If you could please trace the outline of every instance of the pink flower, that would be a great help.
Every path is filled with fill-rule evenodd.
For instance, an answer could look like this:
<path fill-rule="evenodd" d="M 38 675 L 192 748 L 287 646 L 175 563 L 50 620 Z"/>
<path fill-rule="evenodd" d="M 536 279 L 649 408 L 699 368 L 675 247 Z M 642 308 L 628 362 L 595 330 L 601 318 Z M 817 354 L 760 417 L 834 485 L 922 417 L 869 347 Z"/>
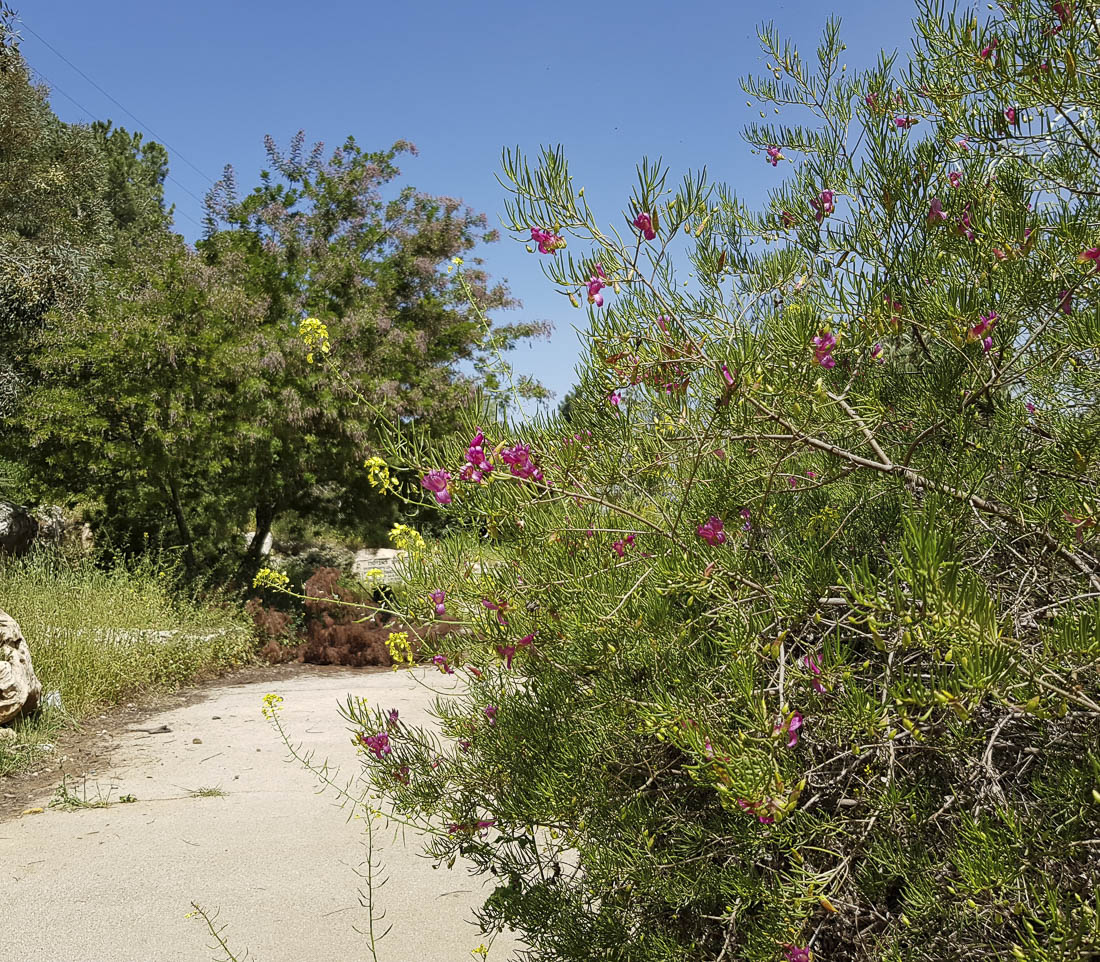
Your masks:
<path fill-rule="evenodd" d="M 364 735 L 360 735 L 360 743 L 365 747 L 380 761 L 384 755 L 392 754 L 388 733 L 380 732 L 370 736 Z"/>
<path fill-rule="evenodd" d="M 776 167 L 779 159 L 784 159 L 778 146 L 769 146 L 766 151 L 767 157 L 767 162 Z"/>
<path fill-rule="evenodd" d="M 446 613 L 444 603 L 446 596 L 445 590 L 439 589 L 429 593 L 428 598 L 434 603 L 436 616 L 443 617 Z"/>
<path fill-rule="evenodd" d="M 484 710 L 484 713 L 490 725 L 496 725 L 496 718 L 498 710 L 496 706 L 492 705 L 488 705 Z M 480 824 L 479 822 L 479 827 L 483 827 Z"/>
<path fill-rule="evenodd" d="M 798 485 L 798 479 L 793 476 L 788 476 L 788 483 L 791 488 L 796 488 Z"/>
<path fill-rule="evenodd" d="M 1004 115 L 1009 124 L 1014 125 L 1017 123 L 1016 110 L 1013 106 L 1004 110 Z"/>
<path fill-rule="evenodd" d="M 1025 403 L 1025 406 L 1029 414 L 1034 414 L 1036 410 L 1036 405 L 1030 401 Z"/>
<path fill-rule="evenodd" d="M 968 331 L 968 340 L 978 340 L 986 337 L 995 325 L 998 319 L 996 312 L 992 312 L 988 315 L 980 315 L 980 319 L 978 323 Z"/>
<path fill-rule="evenodd" d="M 999 44 L 999 40 L 997 38 L 993 38 L 991 42 L 980 50 L 980 55 L 981 59 L 986 60 L 990 59 L 993 55 L 996 49 Z"/>
<path fill-rule="evenodd" d="M 1059 31 L 1067 24 L 1071 21 L 1073 13 L 1073 4 L 1067 0 L 1058 0 L 1052 4 L 1053 11 L 1059 19 L 1060 22 L 1055 32 Z"/>
<path fill-rule="evenodd" d="M 820 661 L 820 655 L 816 653 L 812 653 L 804 656 L 801 660 L 801 664 L 809 670 L 814 677 L 811 680 L 811 685 L 816 692 L 821 693 L 825 693 L 825 689 L 818 678 L 822 673 L 822 669 Z"/>
<path fill-rule="evenodd" d="M 633 546 L 636 537 L 632 534 L 630 534 L 624 539 L 615 541 L 612 546 L 613 548 L 620 558 L 624 556 L 626 547 Z"/>
<path fill-rule="evenodd" d="M 609 401 L 613 406 L 618 407 L 621 402 L 621 396 L 619 392 L 615 391 L 609 395 Z"/>
<path fill-rule="evenodd" d="M 398 720 L 399 716 L 399 709 L 391 709 L 388 713 L 388 719 L 391 724 L 396 724 Z"/>
<path fill-rule="evenodd" d="M 478 483 L 494 469 L 485 450 L 485 438 L 479 427 L 468 447 L 466 455 L 467 461 L 459 475 L 461 480 L 470 481 Z"/>
<path fill-rule="evenodd" d="M 789 944 L 785 944 L 783 947 L 786 962 L 811 962 L 812 957 L 810 951 L 807 947 L 800 947 Z"/>
<path fill-rule="evenodd" d="M 968 142 L 965 138 L 957 142 L 957 146 L 962 150 L 966 151 L 970 150 Z"/>
<path fill-rule="evenodd" d="M 835 195 L 833 191 L 829 190 L 822 190 L 817 198 L 811 200 L 811 205 L 815 211 L 815 218 L 819 224 L 822 223 L 824 217 L 835 212 Z"/>
<path fill-rule="evenodd" d="M 795 711 L 781 724 L 775 726 L 774 733 L 787 735 L 787 747 L 794 747 L 798 742 L 798 730 L 803 726 L 803 717 L 800 712 Z"/>
<path fill-rule="evenodd" d="M 657 319 L 657 323 L 659 327 L 663 332 L 668 333 L 668 323 L 671 319 L 664 315 L 660 315 Z"/>
<path fill-rule="evenodd" d="M 511 474 L 516 477 L 539 482 L 544 481 L 544 476 L 536 461 L 531 458 L 531 449 L 529 444 L 517 444 L 510 448 L 505 448 L 500 451 L 500 458 L 502 462 L 509 465 Z"/>
<path fill-rule="evenodd" d="M 646 240 L 650 241 L 656 239 L 656 233 L 653 228 L 652 224 L 652 220 L 649 214 L 645 212 L 640 212 L 633 221 L 633 226 L 642 233 Z"/>
<path fill-rule="evenodd" d="M 530 634 L 513 644 L 495 646 L 498 656 L 504 659 L 507 670 L 512 667 L 512 660 L 518 648 L 530 646 L 533 641 L 534 635 Z"/>
<path fill-rule="evenodd" d="M 451 477 L 445 470 L 437 469 L 425 475 L 421 480 L 422 487 L 432 492 L 438 504 L 446 505 L 452 503 L 452 496 L 447 486 Z"/>
<path fill-rule="evenodd" d="M 873 93 L 865 96 L 865 104 L 872 109 L 876 109 L 878 102 L 878 95 Z"/>
<path fill-rule="evenodd" d="M 450 666 L 445 657 L 441 654 L 438 654 L 432 657 L 432 663 L 436 666 L 441 673 L 450 674 L 454 674 L 454 668 Z"/>
<path fill-rule="evenodd" d="M 504 614 L 508 607 L 508 602 L 503 600 L 498 602 L 494 602 L 489 599 L 482 598 L 481 604 L 487 609 L 495 612 L 498 624 L 502 626 L 507 626 L 508 622 Z"/>
<path fill-rule="evenodd" d="M 750 521 L 751 513 L 749 508 L 746 507 L 741 509 L 739 513 L 744 522 L 742 529 L 745 531 L 750 531 L 752 526 Z"/>
<path fill-rule="evenodd" d="M 730 387 L 734 387 L 734 379 L 727 366 L 724 363 L 721 367 L 723 378 Z"/>
<path fill-rule="evenodd" d="M 956 228 L 956 232 L 961 236 L 965 236 L 968 241 L 975 242 L 975 234 L 972 228 L 969 212 L 969 203 Z"/>
<path fill-rule="evenodd" d="M 906 116 L 897 116 L 893 119 L 897 128 L 907 130 L 919 121 L 914 118 Z"/>
<path fill-rule="evenodd" d="M 781 223 L 784 228 L 791 228 L 795 223 L 795 217 L 790 211 L 784 210 L 781 214 Z"/>
<path fill-rule="evenodd" d="M 929 226 L 935 226 L 946 221 L 948 217 L 947 213 L 943 211 L 940 198 L 936 197 L 932 199 L 929 212 L 927 216 L 927 221 Z"/>
<path fill-rule="evenodd" d="M 531 239 L 537 242 L 540 253 L 556 255 L 558 249 L 564 248 L 566 244 L 562 237 L 556 235 L 549 231 L 539 228 L 531 227 Z"/>
<path fill-rule="evenodd" d="M 949 180 L 952 187 L 957 189 L 962 179 L 962 174 L 957 171 L 952 171 L 949 175 Z"/>
<path fill-rule="evenodd" d="M 1077 258 L 1082 263 L 1087 263 L 1091 261 L 1094 269 L 1100 272 L 1100 247 L 1095 247 L 1084 250 Z"/>
<path fill-rule="evenodd" d="M 592 275 L 587 283 L 588 297 L 588 301 L 599 307 L 603 305 L 604 299 L 600 292 L 605 287 L 606 276 L 600 264 L 596 264 L 596 273 Z"/>
<path fill-rule="evenodd" d="M 884 349 L 882 343 L 876 343 L 872 348 L 870 354 L 872 359 L 879 363 L 884 363 Z"/>
<path fill-rule="evenodd" d="M 697 533 L 699 537 L 705 541 L 708 545 L 715 546 L 725 543 L 726 539 L 726 535 L 724 531 L 724 525 L 721 519 L 712 515 L 706 523 L 697 527 Z"/>
<path fill-rule="evenodd" d="M 1073 309 L 1072 304 L 1072 293 L 1068 290 L 1063 290 L 1060 294 L 1059 309 L 1066 315 L 1072 314 Z"/>
<path fill-rule="evenodd" d="M 835 367 L 835 361 L 831 353 L 836 345 L 836 338 L 832 333 L 823 330 L 811 340 L 814 347 L 816 363 L 828 369 Z"/>

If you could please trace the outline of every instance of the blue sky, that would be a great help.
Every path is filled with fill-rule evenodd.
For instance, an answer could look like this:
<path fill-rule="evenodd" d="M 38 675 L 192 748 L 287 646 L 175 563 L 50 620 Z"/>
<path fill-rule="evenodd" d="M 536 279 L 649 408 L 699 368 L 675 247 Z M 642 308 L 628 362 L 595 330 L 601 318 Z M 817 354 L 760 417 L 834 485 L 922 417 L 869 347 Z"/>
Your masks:
<path fill-rule="evenodd" d="M 155 0 L 39 0 L 33 5 L 15 3 L 23 21 L 24 55 L 52 89 L 52 105 L 65 121 L 110 119 L 131 129 L 144 129 L 169 147 L 173 162 L 166 196 L 177 206 L 176 227 L 192 241 L 200 234 L 203 195 L 228 162 L 235 166 L 242 189 L 251 187 L 264 164 L 263 135 L 284 143 L 301 127 L 309 139 L 335 146 L 350 133 L 368 150 L 408 138 L 421 154 L 402 163 L 403 181 L 430 192 L 460 197 L 499 226 L 505 193 L 496 180 L 502 146 L 517 146 L 534 154 L 542 144 L 563 144 L 576 182 L 586 187 L 586 196 L 610 221 L 629 198 L 636 163 L 644 156 L 662 156 L 675 175 L 703 165 L 750 202 L 761 201 L 778 175 L 740 139 L 740 129 L 760 115 L 747 105 L 737 79 L 764 67 L 755 27 L 769 18 L 808 54 L 830 11 L 842 16 L 851 70 L 872 63 L 881 47 L 908 49 L 913 8 L 908 0 L 839 0 L 830 8 L 806 0 L 766 3 L 720 2 L 502 2 L 443 3 L 432 0 L 316 0 L 309 4 L 278 0 L 159 2 Z M 556 328 L 552 340 L 517 349 L 512 359 L 518 371 L 534 375 L 560 395 L 571 385 L 585 316 L 553 292 L 524 246 L 506 238 L 481 250 L 492 275 L 505 278 L 524 306 L 511 317 L 551 320 Z"/>

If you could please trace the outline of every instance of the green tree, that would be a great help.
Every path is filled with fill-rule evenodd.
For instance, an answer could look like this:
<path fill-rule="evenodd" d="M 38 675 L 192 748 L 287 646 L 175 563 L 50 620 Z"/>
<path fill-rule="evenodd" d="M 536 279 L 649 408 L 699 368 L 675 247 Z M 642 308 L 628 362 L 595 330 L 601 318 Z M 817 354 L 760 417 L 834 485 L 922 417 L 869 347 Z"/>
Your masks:
<path fill-rule="evenodd" d="M 759 213 L 699 174 L 672 185 L 664 169 L 646 163 L 624 212 L 609 228 L 574 189 L 563 153 L 506 157 L 511 230 L 538 243 L 548 277 L 566 295 L 590 298 L 587 355 L 570 425 L 511 422 L 429 447 L 394 442 L 390 467 L 416 468 L 456 533 L 409 557 L 405 624 L 432 617 L 437 597 L 462 630 L 421 640 L 441 671 L 460 673 L 469 683 L 435 704 L 440 730 L 424 730 L 358 702 L 346 711 L 361 733 L 366 776 L 402 823 L 424 827 L 440 863 L 464 856 L 498 883 L 478 915 L 486 931 L 516 928 L 537 960 L 886 960 L 910 962 L 995 958 L 1072 962 L 1100 954 L 1096 872 L 1100 846 L 1100 565 L 1097 560 L 1097 353 L 1100 348 L 1099 37 L 1096 4 L 1017 0 L 987 16 L 922 2 L 913 60 L 849 74 L 835 21 L 810 63 L 769 28 L 761 33 L 769 74 L 743 83 L 763 111 L 778 106 L 785 122 L 749 128 L 748 143 L 777 168 L 776 185 Z"/>
<path fill-rule="evenodd" d="M 244 560 L 244 571 L 258 563 L 259 549 L 276 518 L 286 511 L 361 526 L 393 510 L 369 485 L 362 463 L 374 445 L 380 415 L 415 420 L 433 434 L 447 429 L 474 392 L 478 374 L 498 352 L 539 330 L 536 325 L 489 325 L 483 312 L 513 305 L 506 292 L 475 266 L 462 275 L 474 305 L 456 287 L 453 262 L 493 236 L 480 217 L 449 198 L 432 198 L 407 188 L 388 198 L 382 188 L 400 173 L 393 160 L 407 145 L 369 155 L 350 142 L 323 162 L 319 148 L 303 162 L 299 136 L 286 159 L 269 143 L 274 168 L 248 196 L 237 199 L 231 170 L 210 195 L 209 232 L 194 251 L 168 230 L 161 188 L 165 174 L 164 150 L 122 130 L 95 127 L 109 170 L 105 199 L 116 223 L 115 241 L 79 311 L 49 317 L 34 340 L 34 383 L 14 419 L 41 484 L 73 492 L 96 511 L 102 530 L 127 552 L 151 546 L 181 548 L 193 570 L 227 571 L 229 536 L 254 522 L 253 550 Z M 326 377 L 323 361 L 330 355 L 371 390 L 365 405 L 345 380 Z M 320 322 L 328 355 L 302 338 Z"/>

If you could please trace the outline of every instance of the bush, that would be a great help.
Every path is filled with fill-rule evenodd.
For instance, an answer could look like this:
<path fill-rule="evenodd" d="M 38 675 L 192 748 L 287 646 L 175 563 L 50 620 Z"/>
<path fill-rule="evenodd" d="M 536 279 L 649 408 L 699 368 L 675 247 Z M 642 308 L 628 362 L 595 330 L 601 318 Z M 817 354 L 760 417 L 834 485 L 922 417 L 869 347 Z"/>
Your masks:
<path fill-rule="evenodd" d="M 920 43 L 907 70 L 887 58 L 861 76 L 842 71 L 839 27 L 829 24 L 814 70 L 769 30 L 761 35 L 773 75 L 743 82 L 752 99 L 796 114 L 787 126 L 753 126 L 746 135 L 766 163 L 792 162 L 759 214 L 699 174 L 671 189 L 665 169 L 645 163 L 623 219 L 605 227 L 575 187 L 561 151 L 546 151 L 536 165 L 507 153 L 510 228 L 540 250 L 550 280 L 574 301 L 588 297 L 591 327 L 581 383 L 564 424 L 505 423 L 435 450 L 394 442 L 390 466 L 421 469 L 423 495 L 467 530 L 410 559 L 407 621 L 430 611 L 429 592 L 445 592 L 445 609 L 467 628 L 428 647 L 470 680 L 460 696 L 438 700 L 439 736 L 354 702 L 347 713 L 363 733 L 365 770 L 400 819 L 431 832 L 430 855 L 451 864 L 461 855 L 499 882 L 479 914 L 485 929 L 517 928 L 535 960 L 929 960 L 997 958 L 1080 960 L 1100 952 L 1096 875 L 1100 846 L 1100 575 L 1096 561 L 1097 411 L 1100 89 L 1081 65 L 1097 63 L 1093 3 L 1015 3 L 981 23 L 921 6 Z M 484 529 L 499 563 L 474 576 L 467 565 Z"/>

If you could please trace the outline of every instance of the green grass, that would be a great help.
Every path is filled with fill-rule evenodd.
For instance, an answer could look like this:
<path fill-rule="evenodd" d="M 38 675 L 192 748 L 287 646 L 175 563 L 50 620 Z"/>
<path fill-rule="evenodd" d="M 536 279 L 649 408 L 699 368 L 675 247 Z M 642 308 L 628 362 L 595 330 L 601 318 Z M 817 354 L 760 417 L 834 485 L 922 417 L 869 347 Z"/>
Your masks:
<path fill-rule="evenodd" d="M 0 743 L 0 775 L 24 768 L 45 751 L 61 729 L 139 692 L 167 691 L 206 675 L 216 674 L 249 661 L 256 649 L 251 620 L 232 602 L 200 599 L 181 591 L 173 572 L 150 559 L 132 565 L 101 569 L 88 560 L 71 560 L 49 552 L 0 562 L 0 606 L 18 622 L 29 645 L 34 668 L 46 692 L 59 691 L 62 707 L 47 707 L 16 724 L 17 739 Z"/>

